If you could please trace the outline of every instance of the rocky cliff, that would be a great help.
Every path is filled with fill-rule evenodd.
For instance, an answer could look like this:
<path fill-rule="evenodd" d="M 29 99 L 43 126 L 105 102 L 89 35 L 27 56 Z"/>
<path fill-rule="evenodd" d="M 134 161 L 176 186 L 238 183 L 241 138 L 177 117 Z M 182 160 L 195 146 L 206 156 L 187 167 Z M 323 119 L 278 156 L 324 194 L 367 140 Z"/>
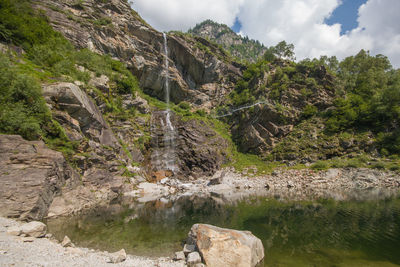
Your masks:
<path fill-rule="evenodd" d="M 133 11 L 127 2 L 122 0 L 104 1 L 91 0 L 78 2 L 73 0 L 60 0 L 56 1 L 42 0 L 34 1 L 35 8 L 44 10 L 54 28 L 60 32 L 78 48 L 88 48 L 93 51 L 103 54 L 107 54 L 126 63 L 131 71 L 140 79 L 140 85 L 146 93 L 164 100 L 164 82 L 165 78 L 163 64 L 164 60 L 163 35 L 144 22 L 135 11 Z M 221 98 L 233 88 L 233 84 L 241 75 L 241 71 L 236 65 L 231 63 L 225 54 L 216 48 L 209 50 L 200 49 L 207 41 L 200 38 L 192 38 L 180 35 L 173 34 L 168 36 L 167 40 L 170 53 L 169 58 L 170 64 L 171 100 L 176 103 L 185 100 L 200 106 L 211 107 L 221 102 Z"/>
<path fill-rule="evenodd" d="M 225 24 L 220 24 L 210 20 L 206 20 L 188 31 L 190 34 L 211 40 L 222 46 L 225 49 L 230 52 L 231 55 L 241 61 L 253 63 L 257 61 L 266 52 L 267 48 L 258 41 L 250 39 L 246 36 L 246 37 L 241 36 L 235 32 Z"/>

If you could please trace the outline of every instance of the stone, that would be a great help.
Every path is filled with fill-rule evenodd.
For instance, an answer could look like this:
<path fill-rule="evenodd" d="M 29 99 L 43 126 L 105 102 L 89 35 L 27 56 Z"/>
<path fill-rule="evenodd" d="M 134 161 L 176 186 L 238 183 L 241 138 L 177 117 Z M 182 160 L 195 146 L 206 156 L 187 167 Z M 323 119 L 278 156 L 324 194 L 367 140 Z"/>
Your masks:
<path fill-rule="evenodd" d="M 211 179 L 207 185 L 208 186 L 221 184 L 221 179 L 222 178 L 219 177 Z"/>
<path fill-rule="evenodd" d="M 89 85 L 92 86 L 93 86 L 103 91 L 104 92 L 108 93 L 108 91 L 109 85 L 108 87 L 109 78 L 107 76 L 103 75 L 100 75 L 102 76 L 92 78 L 89 82 Z"/>
<path fill-rule="evenodd" d="M 186 256 L 191 253 L 195 251 L 195 245 L 193 245 L 185 244 L 183 250 L 183 251 L 185 255 Z"/>
<path fill-rule="evenodd" d="M 49 239 L 53 238 L 53 235 L 51 233 L 47 233 L 45 236 L 45 238 Z"/>
<path fill-rule="evenodd" d="M 46 233 L 47 229 L 47 227 L 44 223 L 37 221 L 33 221 L 22 225 L 21 228 L 21 233 L 28 235 L 26 236 L 37 237 L 44 237 Z"/>
<path fill-rule="evenodd" d="M 208 266 L 223 267 L 253 267 L 260 263 L 264 258 L 264 248 L 262 242 L 249 231 L 239 231 L 230 229 L 220 228 L 215 226 L 204 224 L 195 224 L 192 227 L 188 237 L 188 244 L 192 244 L 196 246 L 201 254 L 205 264 Z"/>
<path fill-rule="evenodd" d="M 197 264 L 201 263 L 201 258 L 199 253 L 197 252 L 192 252 L 188 254 L 187 259 L 187 263 L 188 267 L 193 267 Z"/>
<path fill-rule="evenodd" d="M 13 227 L 10 227 L 7 229 L 7 233 L 11 235 L 17 236 L 21 235 L 21 228 L 17 226 L 11 226 Z"/>
<path fill-rule="evenodd" d="M 74 245 L 68 236 L 65 236 L 62 242 L 61 243 L 62 246 L 65 247 L 74 247 Z"/>
<path fill-rule="evenodd" d="M 49 207 L 56 195 L 60 192 L 62 187 L 69 181 L 71 184 L 79 182 L 79 175 L 69 166 L 62 153 L 50 149 L 41 141 L 26 141 L 21 136 L 15 135 L 0 135 L 0 176 L 0 216 L 16 218 L 20 220 L 41 220 L 47 215 Z"/>
<path fill-rule="evenodd" d="M 186 259 L 185 255 L 183 251 L 177 251 L 179 252 L 175 252 L 173 259 L 175 261 L 182 261 Z"/>
<path fill-rule="evenodd" d="M 104 119 L 101 112 L 86 93 L 73 83 L 62 82 L 43 86 L 42 91 L 47 103 L 51 105 L 54 109 L 61 110 L 68 113 L 74 119 L 79 122 L 79 127 L 86 136 L 101 144 L 115 148 L 121 147 L 113 134 L 110 128 Z"/>
<path fill-rule="evenodd" d="M 107 260 L 108 263 L 120 263 L 126 260 L 127 255 L 124 249 L 121 249 L 120 251 L 110 254 L 110 256 Z"/>

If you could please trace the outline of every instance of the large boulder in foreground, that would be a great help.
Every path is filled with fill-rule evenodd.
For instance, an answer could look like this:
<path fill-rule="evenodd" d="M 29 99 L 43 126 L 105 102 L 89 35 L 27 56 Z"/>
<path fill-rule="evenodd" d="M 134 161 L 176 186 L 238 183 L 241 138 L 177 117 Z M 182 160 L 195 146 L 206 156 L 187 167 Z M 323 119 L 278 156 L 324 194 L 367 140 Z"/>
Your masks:
<path fill-rule="evenodd" d="M 202 257 L 205 264 L 209 267 L 253 267 L 260 263 L 264 258 L 264 248 L 262 242 L 249 231 L 240 231 L 222 228 L 205 224 L 196 224 L 193 225 L 189 234 L 188 241 L 188 245 L 195 245 Z"/>
<path fill-rule="evenodd" d="M 61 189 L 66 183 L 67 180 L 74 181 L 79 181 L 79 176 L 67 163 L 62 153 L 47 148 L 42 141 L 26 141 L 21 136 L 15 135 L 0 135 L 0 216 L 16 218 L 23 220 L 40 220 L 46 216 L 50 205 L 52 203 L 54 196 L 60 193 Z"/>

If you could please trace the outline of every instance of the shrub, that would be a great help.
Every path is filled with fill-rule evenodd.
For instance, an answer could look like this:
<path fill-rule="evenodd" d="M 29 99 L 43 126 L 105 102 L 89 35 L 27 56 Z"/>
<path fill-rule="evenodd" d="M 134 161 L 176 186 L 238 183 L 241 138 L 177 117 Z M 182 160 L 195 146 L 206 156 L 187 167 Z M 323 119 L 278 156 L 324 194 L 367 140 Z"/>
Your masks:
<path fill-rule="evenodd" d="M 186 102 L 187 101 L 183 101 L 179 103 L 179 107 L 184 110 L 190 110 L 191 106 L 190 103 Z"/>
<path fill-rule="evenodd" d="M 316 107 L 313 105 L 310 104 L 306 106 L 305 107 L 303 110 L 302 117 L 306 119 L 307 118 L 309 118 L 315 115 L 318 111 L 317 107 Z"/>
<path fill-rule="evenodd" d="M 316 170 L 325 170 L 329 168 L 330 167 L 328 163 L 324 161 L 319 161 L 315 162 L 315 163 L 311 165 L 311 169 Z"/>
<path fill-rule="evenodd" d="M 37 81 L 31 77 L 23 74 L 18 73 L 15 67 L 5 55 L 0 53 L 0 112 L 0 131 L 3 133 L 14 134 L 18 134 L 29 140 L 33 140 L 45 135 L 44 129 L 52 123 L 50 113 L 41 94 L 41 88 Z"/>

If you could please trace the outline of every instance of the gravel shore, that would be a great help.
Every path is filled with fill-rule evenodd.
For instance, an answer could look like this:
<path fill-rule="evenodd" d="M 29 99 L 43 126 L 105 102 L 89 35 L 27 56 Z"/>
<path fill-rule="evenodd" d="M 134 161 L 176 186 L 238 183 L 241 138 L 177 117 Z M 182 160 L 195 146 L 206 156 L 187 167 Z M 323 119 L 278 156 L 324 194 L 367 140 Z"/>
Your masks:
<path fill-rule="evenodd" d="M 157 258 L 153 259 L 128 255 L 124 262 L 115 264 L 107 263 L 110 253 L 97 251 L 85 248 L 71 248 L 73 247 L 64 248 L 54 240 L 46 238 L 35 238 L 14 236 L 7 233 L 7 228 L 20 225 L 20 223 L 13 220 L 0 217 L 0 266 L 25 266 L 34 267 L 44 266 L 48 267 L 75 266 L 82 266 L 87 267 L 94 266 L 98 267 L 105 266 L 109 267 L 111 266 L 164 267 L 180 267 L 185 266 L 183 262 L 174 262 L 168 258 Z"/>

